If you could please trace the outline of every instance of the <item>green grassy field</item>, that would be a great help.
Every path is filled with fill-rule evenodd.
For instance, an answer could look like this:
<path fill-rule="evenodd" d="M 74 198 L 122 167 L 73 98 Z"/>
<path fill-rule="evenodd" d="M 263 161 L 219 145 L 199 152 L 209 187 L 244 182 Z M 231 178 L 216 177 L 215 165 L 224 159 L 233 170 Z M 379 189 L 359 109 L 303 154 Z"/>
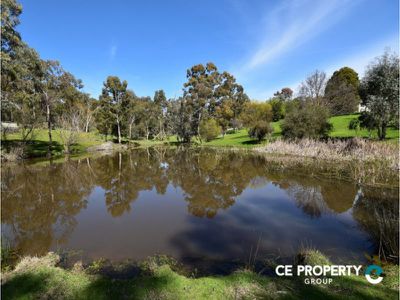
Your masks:
<path fill-rule="evenodd" d="M 331 117 L 329 121 L 333 125 L 333 129 L 330 133 L 330 137 L 335 138 L 361 137 L 366 138 L 372 137 L 370 138 L 377 139 L 377 131 L 371 131 L 371 137 L 366 129 L 360 130 L 357 132 L 353 130 L 349 130 L 348 126 L 351 120 L 358 118 L 358 114 L 353 114 L 351 115 L 347 115 Z M 233 134 L 228 134 L 223 137 L 218 138 L 214 140 L 203 144 L 207 146 L 242 147 L 251 147 L 261 145 L 255 140 L 250 138 L 247 133 L 247 129 L 242 129 Z M 387 128 L 387 140 L 396 144 L 399 137 L 399 130 L 392 128 Z M 271 137 L 277 137 L 281 136 L 281 130 L 280 125 L 282 121 L 274 122 L 272 124 L 274 131 Z M 268 142 L 265 140 L 260 143 L 262 144 Z"/>
<path fill-rule="evenodd" d="M 48 148 L 49 142 L 48 131 L 44 129 L 36 129 L 34 133 L 32 141 L 27 145 L 27 153 L 29 157 L 41 157 L 46 156 Z M 76 153 L 80 153 L 85 152 L 88 147 L 104 143 L 104 138 L 100 135 L 94 132 L 88 133 L 82 133 L 84 132 L 78 134 L 77 141 L 72 147 L 72 152 Z M 52 154 L 55 156 L 61 155 L 64 149 L 62 141 L 59 130 L 53 130 L 52 133 L 53 145 Z M 13 145 L 15 143 L 21 141 L 21 135 L 18 133 L 14 133 L 12 134 L 7 134 L 6 139 L 2 139 L 2 148 L 6 148 Z"/>
<path fill-rule="evenodd" d="M 351 120 L 357 118 L 359 114 L 353 114 L 351 115 L 347 115 L 331 117 L 330 121 L 333 126 L 333 130 L 330 134 L 331 137 L 352 137 L 356 136 L 359 137 L 368 138 L 370 134 L 369 134 L 368 130 L 364 129 L 357 131 L 348 129 L 348 126 Z M 396 142 L 399 137 L 399 130 L 392 128 L 388 128 L 387 133 L 387 139 L 389 140 L 393 139 Z M 377 131 L 375 130 L 371 132 L 371 138 L 377 138 Z"/>
<path fill-rule="evenodd" d="M 152 264 L 150 268 L 143 269 L 138 275 L 134 275 L 124 279 L 118 279 L 91 272 L 87 269 L 76 268 L 68 270 L 55 266 L 57 259 L 52 258 L 50 254 L 43 258 L 27 258 L 13 271 L 3 274 L 2 281 L 2 296 L 6 299 L 164 299 L 375 299 L 398 299 L 398 266 L 391 265 L 383 267 L 385 274 L 383 282 L 378 285 L 373 285 L 367 282 L 364 276 L 334 277 L 332 283 L 328 285 L 305 285 L 301 277 L 270 277 L 262 276 L 250 271 L 241 270 L 226 276 L 209 276 L 196 278 L 189 276 L 180 275 L 167 264 Z"/>
<path fill-rule="evenodd" d="M 223 138 L 222 136 L 209 142 L 204 142 L 200 143 L 197 139 L 193 139 L 194 142 L 203 146 L 222 147 L 234 147 L 249 148 L 267 143 L 267 140 L 263 140 L 261 143 L 249 137 L 246 129 L 241 129 L 234 133 L 226 134 Z M 357 114 L 331 117 L 330 121 L 333 126 L 330 136 L 333 138 L 343 138 L 354 137 L 371 138 L 376 139 L 376 130 L 370 133 L 365 129 L 357 131 L 347 129 L 348 125 L 351 120 L 357 118 Z M 28 146 L 28 157 L 41 157 L 46 156 L 48 144 L 48 134 L 46 129 L 40 129 L 35 131 L 34 139 Z M 104 138 L 99 134 L 95 132 L 89 133 L 80 133 L 76 144 L 71 147 L 74 153 L 83 153 L 88 147 L 100 144 L 104 142 Z M 151 140 L 142 140 L 128 141 L 137 146 L 149 146 L 167 144 L 175 144 L 177 140 L 175 135 L 165 141 Z M 63 150 L 62 141 L 58 130 L 53 130 L 53 156 L 61 155 Z M 2 141 L 2 147 L 6 148 L 16 142 L 20 141 L 20 134 L 16 133 L 7 135 L 7 139 Z M 388 128 L 386 141 L 393 143 L 397 143 L 399 136 L 399 130 L 392 128 Z M 281 129 L 280 127 L 281 121 L 271 123 L 274 130 L 272 137 L 274 138 L 281 136 Z"/>

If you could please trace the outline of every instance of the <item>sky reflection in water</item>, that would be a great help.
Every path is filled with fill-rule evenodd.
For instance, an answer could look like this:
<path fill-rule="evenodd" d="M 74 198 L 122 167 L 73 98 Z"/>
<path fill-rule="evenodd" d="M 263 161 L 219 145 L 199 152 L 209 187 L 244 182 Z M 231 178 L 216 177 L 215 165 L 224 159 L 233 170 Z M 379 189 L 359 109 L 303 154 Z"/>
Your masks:
<path fill-rule="evenodd" d="M 72 249 L 81 251 L 82 258 L 93 259 L 103 257 L 114 260 L 141 259 L 154 254 L 168 254 L 180 259 L 247 260 L 251 249 L 260 240 L 258 257 L 271 255 L 288 257 L 294 254 L 301 245 L 311 245 L 321 250 L 335 261 L 362 260 L 364 253 L 371 253 L 374 249 L 374 239 L 378 230 L 375 220 L 377 216 L 376 209 L 371 208 L 370 202 L 385 201 L 385 214 L 391 213 L 397 219 L 398 203 L 397 190 L 361 189 L 350 183 L 296 176 L 288 172 L 269 172 L 268 162 L 254 156 L 203 149 L 185 150 L 161 149 L 144 149 L 121 154 L 117 153 L 96 158 L 87 158 L 48 165 L 4 165 L 2 169 L 2 201 L 3 243 L 7 242 L 24 254 L 43 254 L 50 250 Z"/>

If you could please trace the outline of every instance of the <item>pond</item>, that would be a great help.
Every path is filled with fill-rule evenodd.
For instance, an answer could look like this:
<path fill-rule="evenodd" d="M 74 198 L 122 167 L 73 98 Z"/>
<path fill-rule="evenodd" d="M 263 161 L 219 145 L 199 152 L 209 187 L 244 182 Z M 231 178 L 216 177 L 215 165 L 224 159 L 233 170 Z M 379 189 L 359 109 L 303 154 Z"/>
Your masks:
<path fill-rule="evenodd" d="M 257 248 L 257 260 L 269 257 L 291 258 L 301 247 L 310 246 L 318 249 L 327 255 L 335 262 L 365 261 L 365 254 L 375 253 L 383 232 L 391 247 L 398 247 L 398 189 L 382 189 L 360 187 L 353 183 L 311 177 L 281 168 L 271 168 L 271 163 L 259 156 L 233 151 L 220 151 L 202 148 L 188 149 L 149 148 L 94 157 L 67 160 L 61 163 L 23 164 L 2 164 L 2 240 L 23 254 L 42 255 L 49 251 L 75 251 L 82 260 L 87 261 L 102 258 L 118 261 L 129 259 L 140 260 L 155 254 L 171 255 L 181 261 L 201 266 L 210 265 L 217 266 L 229 262 L 246 263 Z"/>

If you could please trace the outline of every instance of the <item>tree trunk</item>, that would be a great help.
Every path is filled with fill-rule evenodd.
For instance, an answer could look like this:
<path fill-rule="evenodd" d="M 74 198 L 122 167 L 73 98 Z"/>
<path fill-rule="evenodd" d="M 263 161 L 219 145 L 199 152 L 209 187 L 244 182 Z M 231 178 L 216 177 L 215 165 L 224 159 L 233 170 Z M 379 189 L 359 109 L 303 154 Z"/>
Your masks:
<path fill-rule="evenodd" d="M 200 136 L 199 130 L 200 128 L 201 117 L 202 115 L 201 110 L 198 117 L 197 131 L 197 135 Z"/>
<path fill-rule="evenodd" d="M 48 129 L 49 143 L 48 147 L 48 151 L 47 156 L 50 157 L 52 156 L 52 134 L 51 129 L 52 131 L 51 116 L 51 112 L 50 108 L 49 101 L 47 101 L 46 106 L 46 113 Z"/>
<path fill-rule="evenodd" d="M 149 129 L 147 125 L 146 126 L 146 140 L 150 139 L 149 138 Z"/>
<path fill-rule="evenodd" d="M 129 126 L 129 139 L 132 139 L 132 130 L 133 124 L 135 120 L 135 118 L 132 118 L 130 123 Z"/>
<path fill-rule="evenodd" d="M 159 122 L 160 128 L 160 139 L 163 140 L 164 140 L 164 135 L 165 137 L 164 133 L 163 124 L 162 125 L 162 120 L 161 118 Z"/>
<path fill-rule="evenodd" d="M 122 141 L 121 138 L 121 133 L 120 124 L 119 117 L 117 117 L 117 121 L 118 137 L 118 142 L 120 145 Z"/>
<path fill-rule="evenodd" d="M 88 133 L 89 129 L 89 125 L 91 118 L 89 115 L 86 119 L 85 130 L 86 133 Z"/>
<path fill-rule="evenodd" d="M 384 122 L 382 122 L 378 128 L 378 136 L 380 140 L 384 140 L 386 136 L 386 123 Z"/>

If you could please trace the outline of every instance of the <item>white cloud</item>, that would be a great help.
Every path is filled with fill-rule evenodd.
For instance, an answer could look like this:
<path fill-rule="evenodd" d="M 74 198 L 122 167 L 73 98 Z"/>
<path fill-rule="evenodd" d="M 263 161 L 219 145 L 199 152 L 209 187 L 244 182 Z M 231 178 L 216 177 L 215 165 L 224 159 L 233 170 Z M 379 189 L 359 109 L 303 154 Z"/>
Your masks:
<path fill-rule="evenodd" d="M 300 45 L 319 34 L 342 18 L 342 17 L 356 1 L 342 0 L 315 1 L 311 0 L 291 0 L 283 2 L 277 7 L 265 15 L 265 20 L 262 25 L 261 33 L 262 37 L 258 46 L 242 65 L 239 72 L 247 72 L 264 65 L 271 61 L 288 52 L 294 50 Z"/>
<path fill-rule="evenodd" d="M 325 71 L 327 75 L 327 79 L 331 77 L 334 71 L 346 66 L 352 68 L 359 74 L 360 80 L 363 76 L 367 66 L 377 57 L 382 55 L 387 47 L 392 51 L 399 53 L 399 37 L 396 35 L 377 42 L 372 45 L 363 48 L 363 50 L 357 50 L 351 54 L 340 58 L 328 65 L 317 66 L 302 75 L 302 77 L 294 81 L 290 84 L 286 84 L 280 85 L 274 88 L 262 89 L 248 89 L 248 94 L 258 100 L 264 100 L 272 97 L 274 93 L 284 86 L 290 87 L 296 94 L 302 81 L 312 72 L 317 69 Z"/>
<path fill-rule="evenodd" d="M 116 56 L 118 48 L 116 45 L 112 45 L 110 48 L 109 52 L 109 56 L 111 60 L 115 60 L 114 59 Z"/>

